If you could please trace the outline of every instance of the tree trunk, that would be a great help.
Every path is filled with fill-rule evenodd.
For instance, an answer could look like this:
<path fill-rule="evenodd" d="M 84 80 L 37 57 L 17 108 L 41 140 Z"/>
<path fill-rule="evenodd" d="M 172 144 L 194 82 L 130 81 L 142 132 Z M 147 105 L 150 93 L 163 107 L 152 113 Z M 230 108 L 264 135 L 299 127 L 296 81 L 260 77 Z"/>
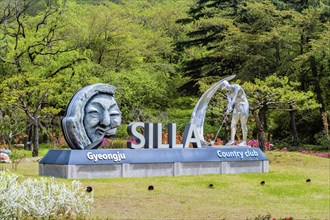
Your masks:
<path fill-rule="evenodd" d="M 4 119 L 3 116 L 4 118 L 3 112 L 1 106 L 0 107 L 0 123 L 3 123 Z"/>
<path fill-rule="evenodd" d="M 299 146 L 299 142 L 298 133 L 296 128 L 296 124 L 295 115 L 296 110 L 295 110 L 293 105 L 290 105 L 290 109 L 291 109 L 289 113 L 290 113 L 290 123 L 291 129 L 293 140 L 293 146 L 297 147 Z"/>
<path fill-rule="evenodd" d="M 38 125 L 38 121 L 37 117 L 34 117 L 33 122 L 34 137 L 33 146 L 32 153 L 32 157 L 38 157 L 39 145 L 39 134 Z"/>
<path fill-rule="evenodd" d="M 28 125 L 27 128 L 27 135 L 28 135 L 25 145 L 25 149 L 28 150 L 32 150 L 32 146 L 33 132 L 32 134 L 33 130 L 33 127 L 32 127 Z"/>
<path fill-rule="evenodd" d="M 322 96 L 322 89 L 321 89 L 319 77 L 317 68 L 317 64 L 314 56 L 311 56 L 310 59 L 311 68 L 314 82 L 314 91 L 316 95 L 318 103 L 321 105 L 320 112 L 322 116 L 322 112 L 325 112 L 325 105 Z"/>
<path fill-rule="evenodd" d="M 3 116 L 3 112 L 1 106 L 0 107 L 0 123 L 2 124 L 4 120 Z M 4 137 L 0 140 L 1 142 L 5 142 Z M 0 132 L 2 132 L 1 130 Z"/>
<path fill-rule="evenodd" d="M 263 126 L 260 120 L 259 116 L 256 111 L 253 111 L 253 115 L 255 119 L 256 125 L 257 135 L 259 143 L 259 148 L 263 151 L 265 151 L 265 144 L 264 133 Z"/>
<path fill-rule="evenodd" d="M 266 112 L 267 107 L 262 107 L 259 111 L 258 115 L 259 117 L 260 123 L 262 124 L 264 132 L 265 131 L 269 130 L 268 129 L 267 119 Z M 265 104 L 264 106 L 266 106 Z"/>
<path fill-rule="evenodd" d="M 281 59 L 280 52 L 280 43 L 277 41 L 276 40 L 274 44 L 275 50 L 276 64 L 278 67 L 280 64 Z"/>

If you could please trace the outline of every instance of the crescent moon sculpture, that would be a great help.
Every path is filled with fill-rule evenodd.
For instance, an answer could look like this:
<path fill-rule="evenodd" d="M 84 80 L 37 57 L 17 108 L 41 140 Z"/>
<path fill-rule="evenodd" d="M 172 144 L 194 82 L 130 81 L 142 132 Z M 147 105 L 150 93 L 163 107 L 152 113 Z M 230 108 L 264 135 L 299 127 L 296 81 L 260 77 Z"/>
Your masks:
<path fill-rule="evenodd" d="M 191 116 L 190 123 L 192 124 L 196 124 L 197 130 L 197 134 L 202 143 L 202 145 L 208 145 L 209 142 L 205 141 L 204 136 L 204 129 L 203 129 L 205 118 L 206 112 L 209 102 L 213 96 L 214 94 L 219 88 L 221 84 L 224 80 L 228 81 L 234 78 L 235 78 L 236 75 L 232 75 L 222 79 L 210 87 L 201 97 L 194 108 L 194 109 Z"/>
<path fill-rule="evenodd" d="M 117 127 L 119 127 L 121 123 L 121 113 L 117 104 L 114 98 L 115 91 L 115 87 L 111 85 L 100 83 L 87 86 L 78 91 L 72 98 L 67 108 L 65 117 L 62 120 L 62 130 L 65 138 L 71 149 L 77 149 L 81 150 L 90 149 L 97 149 L 105 136 L 107 138 L 115 135 Z"/>

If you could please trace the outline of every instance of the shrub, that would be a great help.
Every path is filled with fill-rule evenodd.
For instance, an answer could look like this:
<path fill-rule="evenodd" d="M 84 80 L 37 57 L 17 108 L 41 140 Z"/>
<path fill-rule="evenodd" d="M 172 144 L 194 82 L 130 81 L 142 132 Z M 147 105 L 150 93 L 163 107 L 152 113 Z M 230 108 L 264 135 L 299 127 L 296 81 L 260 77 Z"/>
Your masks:
<path fill-rule="evenodd" d="M 115 149 L 120 148 L 127 148 L 127 140 L 122 138 L 116 138 L 112 139 L 112 138 L 107 139 L 109 138 L 104 138 L 99 148 L 100 149 L 110 149 L 117 148 Z"/>
<path fill-rule="evenodd" d="M 113 142 L 113 147 L 111 148 L 127 148 L 127 139 L 123 139 L 115 138 Z"/>
<path fill-rule="evenodd" d="M 323 130 L 322 132 L 320 132 L 314 135 L 314 137 L 316 141 L 316 143 L 322 146 L 324 146 L 328 147 L 330 145 L 330 141 L 328 137 L 327 136 Z"/>
<path fill-rule="evenodd" d="M 12 168 L 16 171 L 18 167 L 18 166 L 23 160 L 26 156 L 26 152 L 24 150 L 18 149 L 14 149 L 11 155 L 10 154 L 10 158 L 12 162 Z"/>
<path fill-rule="evenodd" d="M 83 189 L 82 191 L 81 183 L 77 181 L 73 181 L 70 185 L 61 184 L 54 181 L 54 178 L 30 179 L 31 178 L 19 181 L 19 176 L 6 172 L 0 172 L 0 219 L 46 219 L 83 218 L 90 214 L 90 205 L 93 201 L 93 197 L 92 194 L 88 195 Z"/>

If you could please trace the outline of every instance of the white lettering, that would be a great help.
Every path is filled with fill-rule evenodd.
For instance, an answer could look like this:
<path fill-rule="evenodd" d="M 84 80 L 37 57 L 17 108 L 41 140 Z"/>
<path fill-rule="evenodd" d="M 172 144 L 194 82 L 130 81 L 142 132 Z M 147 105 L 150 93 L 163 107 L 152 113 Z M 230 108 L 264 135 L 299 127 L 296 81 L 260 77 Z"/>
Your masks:
<path fill-rule="evenodd" d="M 154 148 L 169 148 L 169 144 L 163 144 L 162 135 L 163 137 L 162 132 L 162 123 L 154 123 Z"/>
<path fill-rule="evenodd" d="M 257 151 L 253 149 L 252 151 L 250 150 L 248 150 L 244 153 L 246 157 L 258 157 L 258 155 L 259 155 Z"/>
<path fill-rule="evenodd" d="M 126 155 L 123 153 L 118 152 L 113 154 L 93 154 L 92 152 L 88 152 L 86 155 L 89 160 L 94 160 L 92 161 L 97 162 L 99 160 L 113 160 L 115 162 L 119 162 L 126 159 Z"/>
<path fill-rule="evenodd" d="M 96 162 L 98 160 L 97 155 L 93 154 L 94 161 Z"/>
<path fill-rule="evenodd" d="M 134 149 L 143 148 L 145 145 L 145 138 L 142 134 L 137 131 L 137 128 L 140 127 L 144 128 L 144 123 L 140 122 L 135 122 L 137 123 L 130 123 L 127 128 L 127 130 L 129 135 L 136 138 L 136 144 L 131 142 L 127 142 L 127 147 L 130 148 Z"/>
<path fill-rule="evenodd" d="M 217 156 L 220 158 L 238 158 L 243 159 L 244 154 L 242 153 L 244 152 L 235 151 L 223 152 L 220 150 L 217 151 Z"/>
<path fill-rule="evenodd" d="M 238 152 L 240 156 L 241 159 L 243 159 L 243 155 L 244 157 L 243 152 Z"/>
<path fill-rule="evenodd" d="M 88 152 L 87 154 L 87 158 L 90 160 L 93 160 L 93 157 L 92 152 Z"/>
<path fill-rule="evenodd" d="M 197 128 L 196 124 L 187 124 L 187 127 L 186 125 L 182 141 L 183 147 L 184 148 L 188 148 L 190 143 L 192 143 L 193 147 L 196 148 L 201 148 L 201 142 L 198 135 L 196 135 L 197 133 Z"/>
<path fill-rule="evenodd" d="M 176 144 L 176 127 L 175 123 L 170 123 L 168 126 L 168 141 L 167 139 L 168 144 L 163 144 L 163 141 L 167 141 L 162 139 L 162 123 L 151 123 L 133 122 L 127 127 L 127 131 L 129 135 L 133 137 L 136 141 L 136 143 L 131 142 L 127 142 L 127 147 L 132 149 L 145 148 L 188 148 L 190 143 L 195 148 L 202 148 L 201 141 L 197 133 L 197 128 L 196 124 L 188 124 L 186 126 L 181 144 Z M 142 134 L 137 131 L 138 127 L 143 127 L 146 133 Z"/>
<path fill-rule="evenodd" d="M 176 124 L 174 123 L 169 123 L 168 126 L 168 139 L 169 147 L 172 148 L 183 148 L 183 144 L 181 143 L 182 144 L 177 144 L 176 141 Z"/>

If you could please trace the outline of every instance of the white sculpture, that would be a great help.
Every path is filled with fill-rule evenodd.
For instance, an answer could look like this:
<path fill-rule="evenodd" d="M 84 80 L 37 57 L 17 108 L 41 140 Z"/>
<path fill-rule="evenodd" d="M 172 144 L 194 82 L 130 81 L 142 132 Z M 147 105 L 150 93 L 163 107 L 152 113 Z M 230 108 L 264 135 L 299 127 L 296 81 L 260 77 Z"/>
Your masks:
<path fill-rule="evenodd" d="M 221 82 L 221 86 L 222 90 L 226 90 L 227 92 L 227 97 L 228 103 L 226 113 L 227 116 L 232 110 L 233 112 L 231 124 L 231 138 L 229 142 L 225 145 L 230 145 L 234 144 L 238 121 L 240 120 L 241 123 L 242 133 L 243 134 L 242 141 L 239 145 L 240 146 L 247 146 L 247 132 L 248 134 L 247 122 L 249 114 L 249 104 L 244 91 L 241 86 L 240 86 L 236 84 L 230 84 L 225 80 Z"/>
<path fill-rule="evenodd" d="M 191 116 L 190 123 L 192 124 L 196 124 L 197 128 L 197 135 L 203 146 L 208 146 L 213 145 L 214 141 L 210 143 L 204 139 L 204 124 L 206 112 L 209 103 L 211 99 L 221 85 L 224 80 L 228 81 L 234 78 L 235 76 L 236 75 L 232 75 L 222 79 L 215 84 L 210 87 L 201 97 L 197 103 L 195 107 Z"/>

